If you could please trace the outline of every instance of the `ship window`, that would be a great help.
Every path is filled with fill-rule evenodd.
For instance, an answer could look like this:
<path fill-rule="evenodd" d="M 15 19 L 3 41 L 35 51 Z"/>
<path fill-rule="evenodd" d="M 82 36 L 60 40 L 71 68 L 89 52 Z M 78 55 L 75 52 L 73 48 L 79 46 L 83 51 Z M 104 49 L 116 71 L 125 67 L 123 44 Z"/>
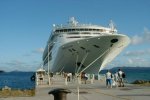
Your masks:
<path fill-rule="evenodd" d="M 93 36 L 83 36 L 80 38 L 88 38 Z"/>
<path fill-rule="evenodd" d="M 75 35 L 80 33 L 77 32 L 71 32 L 73 33 L 68 33 L 68 35 Z"/>
<path fill-rule="evenodd" d="M 88 31 L 88 29 L 85 29 L 85 31 Z"/>
<path fill-rule="evenodd" d="M 84 31 L 84 29 L 80 29 L 80 31 Z"/>
<path fill-rule="evenodd" d="M 96 29 L 93 29 L 93 31 L 96 31 Z"/>
<path fill-rule="evenodd" d="M 71 49 L 67 49 L 71 52 L 73 51 Z"/>
<path fill-rule="evenodd" d="M 79 47 L 84 50 L 86 49 L 83 47 Z"/>
<path fill-rule="evenodd" d="M 89 29 L 89 31 L 92 31 L 92 29 Z"/>
<path fill-rule="evenodd" d="M 103 32 L 103 29 L 99 29 L 100 32 Z"/>
<path fill-rule="evenodd" d="M 99 48 L 101 48 L 97 45 L 93 45 L 94 47 Z"/>
<path fill-rule="evenodd" d="M 75 31 L 75 29 L 72 29 L 72 31 Z"/>
<path fill-rule="evenodd" d="M 80 29 L 76 29 L 76 31 L 80 31 Z"/>
<path fill-rule="evenodd" d="M 66 37 L 69 38 L 82 38 L 79 36 L 73 36 L 71 37 Z"/>
<path fill-rule="evenodd" d="M 80 33 L 83 34 L 91 34 L 87 32 L 82 32 L 84 33 Z"/>
<path fill-rule="evenodd" d="M 73 51 L 77 51 L 73 48 L 72 49 Z"/>
<path fill-rule="evenodd" d="M 78 31 L 98 31 L 103 32 L 107 30 L 102 29 L 98 29 L 86 28 L 77 28 L 75 29 L 59 29 L 54 31 L 57 32 L 65 32 Z"/>
<path fill-rule="evenodd" d="M 72 31 L 70 30 L 72 29 L 68 29 L 68 32 Z"/>
<path fill-rule="evenodd" d="M 95 34 L 101 34 L 99 33 L 92 33 Z"/>
<path fill-rule="evenodd" d="M 65 29 L 64 28 L 64 32 L 67 32 L 69 30 Z"/>
<path fill-rule="evenodd" d="M 59 32 L 61 30 L 55 30 L 55 32 Z"/>
<path fill-rule="evenodd" d="M 55 32 L 60 32 L 60 30 L 55 30 Z"/>

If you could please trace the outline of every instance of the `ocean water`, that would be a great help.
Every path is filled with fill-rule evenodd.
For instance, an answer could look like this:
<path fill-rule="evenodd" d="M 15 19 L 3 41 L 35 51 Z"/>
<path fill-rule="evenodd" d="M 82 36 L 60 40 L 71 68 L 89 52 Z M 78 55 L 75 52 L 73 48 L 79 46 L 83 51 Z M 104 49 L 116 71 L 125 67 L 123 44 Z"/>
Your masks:
<path fill-rule="evenodd" d="M 6 72 L 0 73 L 0 88 L 3 88 L 5 86 L 11 87 L 13 89 L 34 89 L 35 87 L 35 81 L 31 81 L 30 77 L 31 79 L 31 76 L 35 73 L 33 72 L 20 72 L 16 71 L 18 72 Z"/>
<path fill-rule="evenodd" d="M 124 67 L 120 68 L 120 69 L 125 72 L 126 76 L 125 80 L 129 83 L 131 83 L 135 81 L 136 80 L 146 80 L 150 81 L 150 67 Z M 108 69 L 113 73 L 114 73 L 119 69 L 117 68 L 111 68 L 113 69 Z M 101 74 L 105 74 L 107 71 L 108 70 L 103 70 L 99 73 Z"/>
<path fill-rule="evenodd" d="M 34 89 L 35 87 L 35 81 L 31 81 L 30 77 L 31 79 L 31 76 L 35 73 L 33 72 L 3 72 L 5 73 L 0 73 L 0 89 L 4 87 L 5 86 L 11 87 L 13 89 Z M 126 80 L 129 84 L 130 83 L 136 80 L 150 80 L 150 67 L 122 67 L 124 68 L 120 68 L 125 72 L 126 76 Z M 114 73 L 118 70 L 118 68 L 117 68 L 110 69 L 111 72 Z M 105 74 L 107 71 L 108 70 L 103 70 L 99 73 L 101 74 Z"/>

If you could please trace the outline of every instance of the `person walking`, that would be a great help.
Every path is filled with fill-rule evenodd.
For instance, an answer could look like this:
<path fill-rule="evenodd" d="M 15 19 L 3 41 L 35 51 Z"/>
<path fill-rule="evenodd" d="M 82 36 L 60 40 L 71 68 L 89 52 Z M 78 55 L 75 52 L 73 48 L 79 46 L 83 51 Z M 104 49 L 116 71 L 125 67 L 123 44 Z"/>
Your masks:
<path fill-rule="evenodd" d="M 106 85 L 107 89 L 108 87 L 112 88 L 112 73 L 108 70 L 107 69 L 106 78 Z"/>
<path fill-rule="evenodd" d="M 123 76 L 124 72 L 120 69 L 118 69 L 118 76 L 119 80 L 117 81 L 119 81 L 119 85 L 117 86 L 121 87 L 124 87 L 124 83 Z"/>
<path fill-rule="evenodd" d="M 118 76 L 118 72 L 116 71 L 114 75 L 115 86 L 118 87 L 119 77 Z"/>

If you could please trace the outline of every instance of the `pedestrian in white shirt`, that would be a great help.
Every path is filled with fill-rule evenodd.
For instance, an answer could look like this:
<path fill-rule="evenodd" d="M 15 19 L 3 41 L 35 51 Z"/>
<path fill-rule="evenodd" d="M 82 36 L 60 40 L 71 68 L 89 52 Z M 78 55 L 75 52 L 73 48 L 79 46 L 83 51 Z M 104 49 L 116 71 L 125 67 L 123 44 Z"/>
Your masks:
<path fill-rule="evenodd" d="M 108 87 L 112 88 L 112 73 L 108 70 L 107 69 L 106 78 L 106 83 L 107 89 Z"/>
<path fill-rule="evenodd" d="M 119 81 L 119 87 L 124 87 L 124 83 L 123 78 L 122 76 L 124 72 L 120 69 L 118 69 L 118 73 Z"/>

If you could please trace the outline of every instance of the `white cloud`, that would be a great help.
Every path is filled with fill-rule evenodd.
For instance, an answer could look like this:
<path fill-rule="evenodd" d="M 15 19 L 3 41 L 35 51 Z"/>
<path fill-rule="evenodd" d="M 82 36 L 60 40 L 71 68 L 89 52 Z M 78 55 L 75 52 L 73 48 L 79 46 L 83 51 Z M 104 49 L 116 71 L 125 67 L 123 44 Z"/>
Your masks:
<path fill-rule="evenodd" d="M 123 55 L 128 56 L 141 56 L 150 55 L 150 49 L 145 49 L 147 50 L 138 50 L 132 51 L 128 51 Z"/>
<path fill-rule="evenodd" d="M 131 44 L 136 45 L 144 43 L 150 42 L 150 31 L 146 28 L 144 28 L 144 32 L 140 35 L 136 35 L 131 38 Z"/>
<path fill-rule="evenodd" d="M 35 50 L 34 49 L 33 53 L 43 53 L 44 52 L 44 48 L 39 48 Z"/>
<path fill-rule="evenodd" d="M 144 28 L 144 39 L 149 42 L 150 42 L 150 30 L 149 30 L 146 28 Z"/>
<path fill-rule="evenodd" d="M 137 57 L 133 58 L 129 58 L 127 62 L 125 63 L 129 66 L 134 67 L 140 66 L 141 67 L 150 67 L 150 64 L 149 59 L 148 59 Z"/>
<path fill-rule="evenodd" d="M 22 56 L 17 58 L 18 59 L 14 59 L 8 60 L 4 62 L 1 61 L 0 64 L 3 66 L 0 68 L 6 71 L 11 71 L 15 70 L 24 71 L 33 71 L 38 70 L 36 69 L 40 66 L 41 62 L 41 58 L 42 60 L 41 56 L 44 50 L 43 48 L 38 48 L 34 50 L 29 53 L 27 53 L 23 55 Z"/>
<path fill-rule="evenodd" d="M 12 71 L 16 70 L 21 71 L 36 71 L 36 69 L 40 66 L 40 62 L 37 61 L 27 62 L 22 61 L 18 60 L 10 60 L 12 61 L 2 62 L 1 63 L 1 70 L 8 71 Z"/>
<path fill-rule="evenodd" d="M 132 46 L 131 44 L 132 47 L 125 52 L 122 53 L 124 54 L 119 56 L 116 58 L 117 59 L 113 61 L 111 65 L 108 66 L 112 66 L 114 67 L 119 66 L 129 66 L 134 67 L 138 66 L 143 67 L 150 67 L 150 44 L 149 46 L 150 42 L 150 31 L 146 28 L 144 28 L 144 32 L 142 34 L 133 36 L 131 39 L 133 40 L 131 40 L 132 42 L 131 41 Z M 131 50 L 133 51 L 128 51 Z M 136 46 L 133 46 L 134 45 Z"/>
<path fill-rule="evenodd" d="M 126 65 L 129 66 L 137 66 L 146 67 L 150 67 L 150 55 L 149 57 L 150 53 L 150 49 L 149 45 L 150 41 L 150 30 L 149 30 L 146 28 L 145 27 L 143 32 L 144 33 L 142 33 L 138 35 L 133 36 L 131 39 L 131 44 L 133 45 L 137 45 L 135 46 L 140 48 L 136 49 L 135 49 L 131 51 L 128 51 L 124 53 L 124 57 L 126 58 Z M 145 48 L 142 48 L 143 47 Z"/>
<path fill-rule="evenodd" d="M 139 44 L 143 42 L 143 38 L 137 35 L 136 35 L 132 37 L 131 40 L 131 44 L 135 45 Z"/>
<path fill-rule="evenodd" d="M 122 55 L 119 56 L 115 59 L 114 59 L 113 63 L 112 61 L 110 66 L 109 64 L 108 66 L 115 67 L 121 66 L 121 67 L 125 66 L 132 67 L 138 67 L 136 66 L 143 67 L 150 67 L 150 48 L 146 49 L 142 48 L 144 49 L 142 50 L 128 51 Z"/>
<path fill-rule="evenodd" d="M 133 60 L 132 59 L 128 59 L 129 64 L 133 64 Z"/>

